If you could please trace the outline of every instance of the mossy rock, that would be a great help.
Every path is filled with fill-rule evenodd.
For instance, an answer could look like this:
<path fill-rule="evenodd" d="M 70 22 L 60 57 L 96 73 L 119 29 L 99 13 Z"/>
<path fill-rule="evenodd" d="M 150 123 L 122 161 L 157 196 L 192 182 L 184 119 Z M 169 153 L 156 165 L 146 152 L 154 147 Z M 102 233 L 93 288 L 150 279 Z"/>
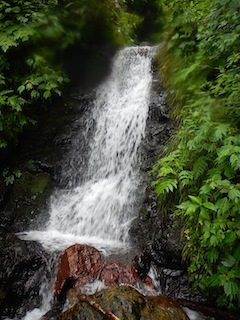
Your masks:
<path fill-rule="evenodd" d="M 177 303 L 170 299 L 164 296 L 152 297 L 145 297 L 133 288 L 128 286 L 115 286 L 100 291 L 91 296 L 90 299 L 97 303 L 106 310 L 110 311 L 117 317 L 122 320 L 187 320 L 189 319 L 185 313 Z M 79 301 L 70 308 L 61 314 L 58 319 L 61 320 L 102 320 L 107 319 L 100 311 L 86 302 Z"/>
<path fill-rule="evenodd" d="M 37 195 L 42 193 L 47 189 L 50 187 L 51 182 L 51 178 L 49 174 L 48 173 L 44 173 L 32 174 L 26 171 L 22 175 L 14 184 L 13 190 L 13 194 L 15 197 L 30 196 Z"/>
<path fill-rule="evenodd" d="M 2 210 L 2 214 L 0 217 L 0 224 L 6 227 L 9 231 L 16 232 L 23 231 L 30 226 L 39 214 L 46 211 L 47 205 L 47 201 L 51 189 L 52 181 L 50 174 L 43 172 L 39 172 L 34 174 L 24 170 L 20 178 L 16 179 L 13 186 L 10 186 L 9 190 L 9 194 L 7 198 L 3 209 Z"/>

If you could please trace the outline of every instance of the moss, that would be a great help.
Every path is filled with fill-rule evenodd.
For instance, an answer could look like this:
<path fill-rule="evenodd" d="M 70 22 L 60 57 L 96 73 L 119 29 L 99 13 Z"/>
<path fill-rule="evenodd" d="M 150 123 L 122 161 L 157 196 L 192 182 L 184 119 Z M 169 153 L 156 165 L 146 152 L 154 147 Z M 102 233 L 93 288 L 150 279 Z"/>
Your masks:
<path fill-rule="evenodd" d="M 51 176 L 47 173 L 41 173 L 33 174 L 27 171 L 24 171 L 19 179 L 16 178 L 13 185 L 9 187 L 8 191 L 8 195 L 6 198 L 0 219 L 0 223 L 6 227 L 10 228 L 14 228 L 14 232 L 22 231 L 32 224 L 34 220 L 40 213 L 45 211 L 47 206 L 47 201 L 51 187 Z"/>
<path fill-rule="evenodd" d="M 49 174 L 45 173 L 40 173 L 35 176 L 32 182 L 33 182 L 31 188 L 31 192 L 35 194 L 41 193 L 46 190 L 49 186 L 51 181 L 50 176 Z"/>
<path fill-rule="evenodd" d="M 35 175 L 28 172 L 24 172 L 21 177 L 17 180 L 16 181 L 13 188 L 13 193 L 15 197 L 30 196 L 41 194 L 49 188 L 51 184 L 51 178 L 49 174 L 47 173 L 39 173 Z"/>
<path fill-rule="evenodd" d="M 0 301 L 5 299 L 7 294 L 3 287 L 0 286 Z"/>
<path fill-rule="evenodd" d="M 145 297 L 134 289 L 128 286 L 115 286 L 100 291 L 91 296 L 91 299 L 99 304 L 104 308 L 112 313 L 122 320 L 135 320 L 139 319 L 146 320 L 187 320 L 188 318 L 178 304 L 165 296 L 153 297 Z M 76 302 L 74 306 L 62 313 L 58 319 L 61 320 L 79 320 L 88 319 L 86 320 L 97 319 L 101 320 L 105 319 L 101 313 L 85 302 Z"/>

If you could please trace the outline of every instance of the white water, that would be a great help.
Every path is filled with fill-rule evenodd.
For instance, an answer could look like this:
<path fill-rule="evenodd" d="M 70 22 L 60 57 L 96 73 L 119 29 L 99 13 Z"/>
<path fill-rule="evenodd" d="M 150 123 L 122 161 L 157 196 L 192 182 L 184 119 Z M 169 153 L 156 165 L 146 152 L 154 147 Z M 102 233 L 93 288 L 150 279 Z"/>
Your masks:
<path fill-rule="evenodd" d="M 107 81 L 98 88 L 92 114 L 97 129 L 90 144 L 91 153 L 87 169 L 87 180 L 82 184 L 76 186 L 70 190 L 60 190 L 53 196 L 50 211 L 50 218 L 44 231 L 32 231 L 21 235 L 22 239 L 37 240 L 50 250 L 61 250 L 74 243 L 78 242 L 91 244 L 98 248 L 112 249 L 128 247 L 128 231 L 132 220 L 136 214 L 137 203 L 136 199 L 137 191 L 140 181 L 138 166 L 138 148 L 145 134 L 146 121 L 148 114 L 148 110 L 152 77 L 151 72 L 151 62 L 154 50 L 149 47 L 132 47 L 121 50 L 115 57 L 111 74 Z M 72 153 L 75 157 L 79 155 Z"/>

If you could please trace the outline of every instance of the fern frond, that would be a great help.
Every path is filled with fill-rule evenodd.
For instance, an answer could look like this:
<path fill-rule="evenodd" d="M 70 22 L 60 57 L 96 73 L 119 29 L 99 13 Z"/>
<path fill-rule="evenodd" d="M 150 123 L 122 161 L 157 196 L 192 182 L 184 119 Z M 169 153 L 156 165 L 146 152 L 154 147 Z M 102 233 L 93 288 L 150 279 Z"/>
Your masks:
<path fill-rule="evenodd" d="M 231 128 L 229 124 L 221 123 L 219 124 L 218 124 L 213 135 L 213 141 L 218 142 L 216 141 L 221 141 L 222 139 L 228 135 L 229 135 Z"/>
<path fill-rule="evenodd" d="M 208 167 L 207 157 L 202 157 L 198 158 L 194 163 L 193 168 L 193 175 L 194 179 L 198 179 L 203 173 L 207 171 Z"/>
<path fill-rule="evenodd" d="M 160 168 L 160 172 L 157 177 L 159 178 L 160 177 L 165 177 L 169 175 L 170 174 L 177 175 L 176 171 L 171 167 L 167 166 L 162 166 L 164 167 Z"/>
<path fill-rule="evenodd" d="M 161 181 L 159 181 L 157 186 L 155 190 L 156 193 L 158 194 L 169 193 L 171 191 L 172 193 L 174 189 L 177 189 L 178 182 L 177 179 L 164 179 Z"/>

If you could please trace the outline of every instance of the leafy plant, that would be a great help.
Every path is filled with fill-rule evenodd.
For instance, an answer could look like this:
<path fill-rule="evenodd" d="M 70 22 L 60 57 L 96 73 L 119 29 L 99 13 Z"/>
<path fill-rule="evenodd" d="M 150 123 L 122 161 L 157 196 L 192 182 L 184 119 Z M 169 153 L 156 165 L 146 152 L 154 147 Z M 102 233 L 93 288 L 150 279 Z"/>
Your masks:
<path fill-rule="evenodd" d="M 61 95 L 64 84 L 69 81 L 68 77 L 64 72 L 64 62 L 60 57 L 64 56 L 66 50 L 75 43 L 88 43 L 97 39 L 103 43 L 110 42 L 117 46 L 132 42 L 134 37 L 134 31 L 140 20 L 137 16 L 128 12 L 123 0 L 104 0 L 100 2 L 96 0 L 87 0 L 61 1 L 51 0 L 45 1 L 35 0 L 31 1 L 13 0 L 7 0 L 0 3 L 0 129 L 0 148 L 6 148 L 9 143 L 17 143 L 18 135 L 27 124 L 35 122 L 31 118 L 34 114 L 35 108 L 43 103 L 50 105 L 52 98 Z"/>
<path fill-rule="evenodd" d="M 217 288 L 214 292 L 216 300 L 220 305 L 232 308 L 240 308 L 240 217 L 239 213 L 240 197 L 240 156 L 239 105 L 240 97 L 239 74 L 239 33 L 240 5 L 238 1 L 203 0 L 180 3 L 176 1 L 171 1 L 165 4 L 169 7 L 166 40 L 159 53 L 159 61 L 164 79 L 169 92 L 169 102 L 172 108 L 172 115 L 178 122 L 178 128 L 174 137 L 165 149 L 164 153 L 153 168 L 154 180 L 153 185 L 158 195 L 160 204 L 163 210 L 167 211 L 181 218 L 183 227 L 183 235 L 187 241 L 182 255 L 187 262 L 190 279 L 196 287 L 200 287 L 205 293 L 212 293 L 211 288 Z"/>
<path fill-rule="evenodd" d="M 15 169 L 15 170 L 11 172 L 9 168 L 5 168 L 2 173 L 3 179 L 4 177 L 4 181 L 6 185 L 7 186 L 12 185 L 15 181 L 17 179 L 21 177 L 22 176 L 22 172 L 18 169 Z"/>

